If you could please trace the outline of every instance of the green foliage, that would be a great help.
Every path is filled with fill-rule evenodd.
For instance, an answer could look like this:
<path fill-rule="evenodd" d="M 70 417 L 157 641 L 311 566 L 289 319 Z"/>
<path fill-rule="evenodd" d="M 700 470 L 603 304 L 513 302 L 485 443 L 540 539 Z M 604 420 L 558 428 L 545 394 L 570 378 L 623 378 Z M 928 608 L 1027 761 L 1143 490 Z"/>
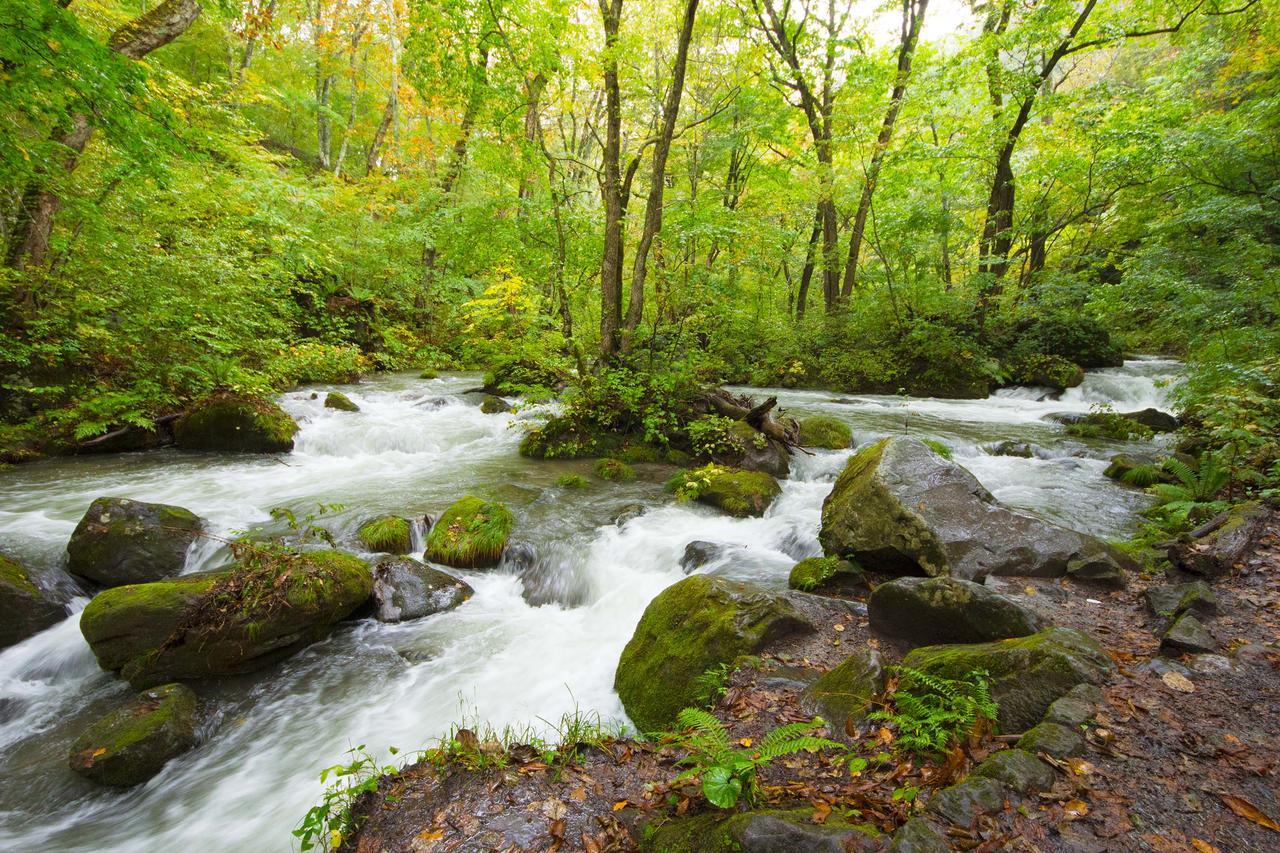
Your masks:
<path fill-rule="evenodd" d="M 715 480 L 731 472 L 729 468 L 711 463 L 692 470 L 679 472 L 669 479 L 665 485 L 667 491 L 673 492 L 677 499 L 682 502 L 694 501 L 713 486 Z"/>
<path fill-rule="evenodd" d="M 1114 411 L 1110 404 L 1095 404 L 1083 419 L 1066 427 L 1066 434 L 1082 438 L 1107 439 L 1122 441 L 1151 439 L 1153 432 L 1149 427 L 1125 417 Z"/>
<path fill-rule="evenodd" d="M 411 548 L 411 526 L 408 520 L 401 517 L 388 515 L 373 519 L 361 525 L 357 535 L 363 545 L 371 551 L 398 554 L 408 553 Z"/>
<path fill-rule="evenodd" d="M 604 458 L 597 461 L 595 468 L 596 475 L 602 479 L 617 483 L 633 481 L 636 477 L 636 472 L 631 466 L 621 460 L 609 458 Z"/>
<path fill-rule="evenodd" d="M 1226 508 L 1228 503 L 1217 499 L 1222 491 L 1231 483 L 1231 472 L 1216 453 L 1205 453 L 1200 457 L 1197 469 L 1174 457 L 1164 461 L 1163 469 L 1176 479 L 1176 483 L 1157 483 L 1150 488 L 1156 499 L 1156 505 L 1147 511 L 1148 516 L 1155 519 L 1168 531 L 1178 531 L 1192 522 L 1202 520 Z"/>
<path fill-rule="evenodd" d="M 697 455 L 707 457 L 723 454 L 741 453 L 744 449 L 742 442 L 734 432 L 733 427 L 737 422 L 730 418 L 714 415 L 706 415 L 690 421 L 686 428 L 692 450 Z"/>
<path fill-rule="evenodd" d="M 874 711 L 868 718 L 893 726 L 897 733 L 894 743 L 898 749 L 924 755 L 948 751 L 954 742 L 968 738 L 980 726 L 989 726 L 996 720 L 998 708 L 990 693 L 990 680 L 987 672 L 977 669 L 958 681 L 904 667 L 894 669 L 898 679 L 897 689 L 892 692 L 893 710 Z"/>
<path fill-rule="evenodd" d="M 356 800 L 365 794 L 375 792 L 382 777 L 396 775 L 399 771 L 394 765 L 380 765 L 362 743 L 345 753 L 351 760 L 323 769 L 319 777 L 322 784 L 328 782 L 320 802 L 309 810 L 292 834 L 299 839 L 301 851 L 309 851 L 314 849 L 335 850 L 359 829 L 360 821 L 353 810 Z M 399 752 L 394 746 L 388 750 L 394 756 Z"/>
<path fill-rule="evenodd" d="M 927 439 L 921 439 L 923 443 L 946 460 L 953 460 L 953 451 L 950 446 L 938 440 L 925 438 Z"/>
<path fill-rule="evenodd" d="M 556 482 L 559 487 L 571 489 L 584 489 L 589 487 L 590 483 L 586 478 L 581 475 L 575 474 L 568 474 L 558 477 Z"/>
<path fill-rule="evenodd" d="M 700 704 L 710 708 L 727 692 L 727 683 L 734 670 L 728 663 L 722 663 L 708 669 L 694 679 L 694 684 Z"/>

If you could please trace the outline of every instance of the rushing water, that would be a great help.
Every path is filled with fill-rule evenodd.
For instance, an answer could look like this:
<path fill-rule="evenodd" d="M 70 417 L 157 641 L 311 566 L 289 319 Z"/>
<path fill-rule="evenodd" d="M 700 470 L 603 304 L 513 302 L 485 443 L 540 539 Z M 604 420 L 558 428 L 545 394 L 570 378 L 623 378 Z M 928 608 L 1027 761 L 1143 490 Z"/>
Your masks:
<path fill-rule="evenodd" d="M 347 624 L 289 661 L 250 676 L 195 685 L 207 714 L 203 743 L 143 786 L 125 791 L 102 789 L 78 778 L 66 767 L 69 744 L 92 720 L 131 693 L 126 684 L 99 670 L 77 627 L 85 597 L 72 597 L 66 621 L 0 654 L 0 849 L 118 851 L 203 850 L 268 851 L 291 849 L 290 830 L 322 791 L 316 773 L 353 746 L 418 748 L 462 718 L 539 726 L 575 709 L 624 718 L 611 682 L 619 654 L 649 599 L 682 576 L 678 560 L 689 540 L 709 540 L 727 546 L 707 570 L 783 587 L 794 560 L 817 553 L 819 507 L 848 452 L 797 455 L 781 496 L 763 519 L 730 519 L 698 505 L 675 505 L 660 488 L 667 469 L 642 465 L 639 481 L 571 490 L 555 485 L 562 473 L 589 473 L 590 462 L 530 462 L 515 452 L 527 414 L 483 415 L 467 374 L 424 380 L 395 374 L 341 388 L 362 408 L 355 414 L 325 409 L 310 389 L 286 394 L 281 402 L 302 424 L 294 453 L 280 458 L 161 452 L 46 461 L 0 473 L 0 549 L 25 561 L 41 584 L 73 596 L 78 591 L 62 570 L 68 536 L 92 499 L 104 495 L 180 504 L 202 515 L 217 534 L 271 527 L 270 508 L 287 505 L 301 516 L 325 502 L 347 507 L 319 518 L 348 547 L 357 524 L 373 514 L 434 515 L 467 492 L 508 502 L 518 516 L 517 539 L 533 551 L 530 565 L 462 573 L 476 596 L 453 612 L 392 626 L 366 620 Z M 901 431 L 943 440 L 999 499 L 1103 536 L 1124 536 L 1142 499 L 1101 476 L 1114 443 L 1072 441 L 1042 416 L 1111 402 L 1118 411 L 1167 406 L 1165 385 L 1177 367 L 1172 361 L 1142 360 L 1088 374 L 1084 385 L 1049 401 L 1032 389 L 1005 390 L 983 401 L 943 401 L 769 389 L 793 415 L 830 414 L 850 422 L 859 442 Z M 215 537 L 192 546 L 188 572 L 224 564 L 226 551 Z M 1036 458 L 992 457 L 982 447 L 1006 438 L 1033 442 Z M 638 504 L 647 510 L 619 525 L 612 519 Z"/>

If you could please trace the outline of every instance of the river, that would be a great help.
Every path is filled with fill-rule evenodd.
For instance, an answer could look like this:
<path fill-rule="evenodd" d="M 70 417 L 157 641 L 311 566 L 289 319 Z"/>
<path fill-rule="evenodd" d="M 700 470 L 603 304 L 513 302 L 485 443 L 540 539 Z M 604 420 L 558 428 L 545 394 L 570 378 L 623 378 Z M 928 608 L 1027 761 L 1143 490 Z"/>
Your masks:
<path fill-rule="evenodd" d="M 0 472 L 0 549 L 24 562 L 42 585 L 72 591 L 63 569 L 66 541 L 92 499 L 104 495 L 178 504 L 200 514 L 217 534 L 272 528 L 270 509 L 283 505 L 304 516 L 322 502 L 346 507 L 318 518 L 348 549 L 359 522 L 378 513 L 437 516 L 454 498 L 470 493 L 507 502 L 518 517 L 515 539 L 533 549 L 531 568 L 459 573 L 476 589 L 474 598 L 455 611 L 397 625 L 352 621 L 290 660 L 250 676 L 194 685 L 205 708 L 204 742 L 143 786 L 125 791 L 97 788 L 67 769 L 68 746 L 90 722 L 132 693 L 126 684 L 99 669 L 76 624 L 85 598 L 73 598 L 66 621 L 0 654 L 0 849 L 80 851 L 285 851 L 295 846 L 289 832 L 322 792 L 318 771 L 362 743 L 383 757 L 388 747 L 417 750 L 463 719 L 541 728 L 574 709 L 624 719 L 611 682 L 618 657 L 649 599 L 683 576 L 678 561 L 689 540 L 724 543 L 724 556 L 702 569 L 782 587 L 795 560 L 816 554 L 820 506 L 848 451 L 796 456 L 782 495 L 763 519 L 731 519 L 702 506 L 676 504 L 661 489 L 663 471 L 654 466 L 633 483 L 609 484 L 590 477 L 591 462 L 534 462 L 517 456 L 522 425 L 539 411 L 486 416 L 479 411 L 475 374 L 450 374 L 429 381 L 394 373 L 339 387 L 362 408 L 357 414 L 323 408 L 323 387 L 286 393 L 280 402 L 301 424 L 294 452 L 280 458 L 165 452 L 45 460 Z M 849 422 L 859 443 L 901 431 L 942 441 L 1000 500 L 1079 529 L 1114 539 L 1126 536 L 1145 498 L 1102 477 L 1107 457 L 1125 445 L 1071 440 L 1044 414 L 1087 411 L 1095 403 L 1111 403 L 1118 411 L 1167 406 L 1168 383 L 1177 372 L 1175 362 L 1143 359 L 1088 374 L 1083 385 L 1049 401 L 1032 389 L 1008 389 L 981 401 L 949 401 L 768 389 L 792 415 L 829 414 Z M 186 571 L 212 568 L 227 560 L 219 539 L 193 545 Z M 988 455 L 982 447 L 1005 439 L 1032 442 L 1039 450 L 1032 459 Z M 555 481 L 565 473 L 582 473 L 592 481 L 587 489 L 563 489 Z M 618 526 L 613 518 L 638 504 L 647 510 Z"/>

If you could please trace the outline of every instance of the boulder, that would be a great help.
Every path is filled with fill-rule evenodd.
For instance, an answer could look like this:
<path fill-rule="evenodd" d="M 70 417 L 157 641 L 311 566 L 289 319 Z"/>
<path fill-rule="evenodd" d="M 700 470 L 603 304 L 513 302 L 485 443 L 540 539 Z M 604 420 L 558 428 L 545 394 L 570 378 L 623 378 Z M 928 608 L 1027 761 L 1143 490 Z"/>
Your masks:
<path fill-rule="evenodd" d="M 1257 550 L 1259 540 L 1266 530 L 1269 511 L 1261 503 L 1251 502 L 1237 505 L 1205 525 L 1210 531 L 1201 537 L 1175 543 L 1168 551 L 1169 560 L 1177 568 L 1212 579 L 1227 573 Z"/>
<path fill-rule="evenodd" d="M 1041 618 L 1028 608 L 979 584 L 954 578 L 935 577 L 931 578 L 902 578 L 879 585 L 868 599 L 868 613 L 871 627 L 883 633 L 908 640 L 914 645 L 941 643 L 972 643 L 1026 636 L 1037 632 L 1043 627 Z"/>
<path fill-rule="evenodd" d="M 680 560 L 680 565 L 685 574 L 689 574 L 719 558 L 724 553 L 724 546 L 718 543 L 696 540 L 687 544 Z"/>
<path fill-rule="evenodd" d="M 1184 613 L 1173 621 L 1165 631 L 1161 639 L 1160 648 L 1162 652 L 1174 654 L 1188 653 L 1192 654 L 1218 652 L 1218 645 L 1199 620 L 1189 613 Z"/>
<path fill-rule="evenodd" d="M 235 674 L 256 670 L 287 657 L 327 634 L 333 625 L 367 602 L 372 592 L 372 577 L 364 560 L 332 551 L 315 551 L 297 555 L 271 554 L 231 570 L 187 575 L 164 581 L 117 587 L 99 593 L 83 610 L 79 626 L 103 670 L 117 671 L 139 689 L 175 680 Z"/>
<path fill-rule="evenodd" d="M 129 787 L 143 783 L 159 773 L 167 762 L 197 745 L 196 729 L 198 701 L 195 693 L 181 684 L 171 683 L 142 691 L 129 702 L 96 721 L 71 746 L 69 761 L 71 770 L 98 784 L 115 787 Z"/>
<path fill-rule="evenodd" d="M 921 817 L 913 817 L 895 831 L 888 849 L 889 853 L 949 853 L 951 847 L 946 838 Z"/>
<path fill-rule="evenodd" d="M 970 776 L 968 779 L 939 791 L 931 797 L 925 810 L 957 826 L 969 827 L 977 816 L 998 812 L 1003 808 L 1005 797 L 1004 789 L 998 781 L 990 778 Z"/>
<path fill-rule="evenodd" d="M 1019 733 L 1037 724 L 1053 702 L 1078 685 L 1101 683 L 1114 668 L 1111 659 L 1094 640 L 1074 629 L 1054 627 L 1026 637 L 1002 640 L 982 644 L 929 646 L 914 649 L 903 660 L 903 666 L 959 680 L 978 670 L 986 671 L 991 680 L 991 696 L 999 705 L 997 721 L 1002 732 Z"/>
<path fill-rule="evenodd" d="M 735 421 L 728 431 L 733 441 L 734 449 L 718 452 L 712 455 L 713 461 L 718 465 L 745 471 L 761 472 L 775 478 L 785 478 L 789 475 L 790 459 L 787 449 L 779 442 L 770 438 L 743 421 Z"/>
<path fill-rule="evenodd" d="M 991 574 L 1048 577 L 1063 576 L 1073 562 L 1079 571 L 1112 566 L 1121 571 L 1128 561 L 1119 552 L 1095 538 L 1004 507 L 965 469 L 947 460 L 915 438 L 892 438 L 864 447 L 852 457 L 823 504 L 820 540 L 826 554 L 854 559 L 868 570 L 899 574 L 948 575 L 968 580 L 980 580 Z"/>
<path fill-rule="evenodd" d="M 1121 414 L 1125 418 L 1145 426 L 1154 432 L 1169 432 L 1176 431 L 1180 425 L 1179 419 L 1173 415 L 1155 408 L 1150 408 Z"/>
<path fill-rule="evenodd" d="M 1186 583 L 1149 587 L 1144 594 L 1146 605 L 1153 615 L 1169 618 L 1180 616 L 1184 613 L 1190 613 L 1201 619 L 1209 619 L 1219 614 L 1219 607 L 1217 597 L 1207 583 L 1200 581 Z"/>
<path fill-rule="evenodd" d="M 102 497 L 93 501 L 73 532 L 67 547 L 69 572 L 106 587 L 151 582 L 178 574 L 184 566 L 188 549 L 203 528 L 201 519 L 183 507 L 142 502 L 119 498 Z"/>
<path fill-rule="evenodd" d="M 1033 754 L 1043 753 L 1060 760 L 1075 755 L 1080 755 L 1084 748 L 1083 739 L 1077 731 L 1055 722 L 1042 722 L 1027 731 L 1016 743 L 1017 749 Z M 1065 701 L 1065 697 L 1056 701 L 1055 704 Z"/>
<path fill-rule="evenodd" d="M 56 624 L 66 617 L 65 608 L 48 599 L 42 590 L 32 582 L 25 568 L 17 561 L 0 554 L 0 651 Z"/>
<path fill-rule="evenodd" d="M 618 483 L 631 481 L 636 479 L 636 472 L 632 466 L 618 459 L 608 458 L 601 458 L 595 465 L 595 475 L 607 481 Z"/>
<path fill-rule="evenodd" d="M 1032 458 L 1034 455 L 1033 447 L 1029 443 L 1011 440 L 1005 440 L 989 447 L 987 451 L 990 455 L 1023 458 Z"/>
<path fill-rule="evenodd" d="M 736 517 L 762 516 L 782 490 L 776 479 L 768 473 L 727 468 L 717 465 L 709 465 L 679 474 L 667 482 L 667 489 L 677 492 L 678 496 L 691 493 L 696 495 L 697 501 L 720 509 Z"/>
<path fill-rule="evenodd" d="M 360 411 L 359 406 L 343 393 L 335 391 L 327 393 L 324 402 L 324 407 L 347 412 L 356 412 Z"/>
<path fill-rule="evenodd" d="M 867 824 L 859 825 L 837 813 L 832 813 L 820 824 L 813 823 L 813 808 L 766 809 L 737 813 L 712 812 L 667 820 L 644 831 L 640 849 L 657 853 L 808 853 L 843 853 L 847 851 L 876 849 L 869 836 Z"/>
<path fill-rule="evenodd" d="M 1158 482 L 1174 482 L 1175 478 L 1162 468 L 1164 457 L 1153 454 L 1121 453 L 1110 457 L 1109 464 L 1102 474 L 1109 478 L 1139 488 L 1145 488 Z"/>
<path fill-rule="evenodd" d="M 1048 388 L 1060 391 L 1079 386 L 1084 381 L 1084 372 L 1081 367 L 1068 359 L 1058 355 L 1036 354 L 1017 360 L 1012 368 L 1012 380 L 1014 384 Z"/>
<path fill-rule="evenodd" d="M 374 568 L 372 594 L 376 609 L 375 616 L 380 622 L 394 623 L 419 618 L 454 609 L 472 597 L 475 591 L 463 581 L 411 558 L 402 557 L 380 561 Z"/>
<path fill-rule="evenodd" d="M 485 414 L 494 414 L 507 413 L 512 411 L 512 406 L 500 397 L 493 394 L 487 394 L 483 397 L 480 407 L 481 412 Z"/>
<path fill-rule="evenodd" d="M 427 536 L 426 545 L 426 559 L 457 568 L 488 568 L 498 565 L 514 528 L 514 517 L 508 508 L 500 502 L 483 500 L 473 496 L 466 496 L 454 502 L 440 517 Z"/>
<path fill-rule="evenodd" d="M 873 699 L 885 688 L 885 674 L 879 654 L 874 648 L 866 647 L 852 654 L 843 662 L 822 676 L 805 690 L 803 697 L 828 723 L 833 733 L 840 735 L 846 733 L 848 725 L 861 719 L 870 711 Z"/>
<path fill-rule="evenodd" d="M 789 587 L 793 589 L 821 594 L 827 592 L 848 593 L 863 589 L 867 586 L 865 576 L 860 567 L 853 562 L 835 557 L 811 557 L 798 561 L 789 574 Z"/>
<path fill-rule="evenodd" d="M 837 450 L 850 448 L 853 443 L 852 431 L 848 424 L 836 418 L 827 416 L 814 416 L 799 420 L 799 443 L 803 446 Z"/>
<path fill-rule="evenodd" d="M 412 550 L 412 523 L 406 518 L 390 515 L 386 515 L 371 519 L 363 523 L 357 531 L 357 536 L 361 544 L 369 551 L 394 554 L 406 554 Z"/>
<path fill-rule="evenodd" d="M 1052 768 L 1030 752 L 1017 748 L 997 752 L 986 759 L 973 770 L 973 777 L 995 779 L 1008 788 L 1020 794 L 1026 794 L 1047 790 L 1053 786 L 1056 776 Z"/>
<path fill-rule="evenodd" d="M 1043 719 L 1048 723 L 1055 723 L 1073 729 L 1077 729 L 1093 718 L 1097 706 L 1103 699 L 1101 690 L 1093 684 L 1085 683 L 1074 688 L 1065 695 L 1051 703 Z"/>
<path fill-rule="evenodd" d="M 739 656 L 757 653 L 775 641 L 794 634 L 813 630 L 786 598 L 755 585 L 707 575 L 693 575 L 667 588 L 650 602 L 621 655 L 613 683 L 628 715 L 641 732 L 656 732 L 670 726 L 680 709 L 698 704 L 698 678 L 709 669 L 735 661 Z"/>
<path fill-rule="evenodd" d="M 174 423 L 175 444 L 178 448 L 191 450 L 268 453 L 287 453 L 293 449 L 293 437 L 300 427 L 280 406 L 262 398 L 227 394 L 219 394 L 198 403 Z"/>

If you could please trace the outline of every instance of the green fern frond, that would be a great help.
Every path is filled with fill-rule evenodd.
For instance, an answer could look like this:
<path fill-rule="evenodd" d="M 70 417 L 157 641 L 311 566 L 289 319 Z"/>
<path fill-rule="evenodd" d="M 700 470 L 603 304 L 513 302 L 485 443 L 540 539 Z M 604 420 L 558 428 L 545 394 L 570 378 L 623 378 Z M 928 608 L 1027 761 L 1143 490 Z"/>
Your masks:
<path fill-rule="evenodd" d="M 1172 457 L 1165 460 L 1163 464 L 1164 469 L 1175 477 L 1186 491 L 1194 495 L 1199 484 L 1199 479 L 1196 471 L 1183 461 Z"/>
<path fill-rule="evenodd" d="M 1154 465 L 1145 464 L 1133 467 L 1120 476 L 1120 480 L 1125 484 L 1139 488 L 1147 488 L 1159 482 L 1162 474 L 1162 469 Z"/>
<path fill-rule="evenodd" d="M 1165 505 L 1187 503 L 1193 503 L 1195 499 L 1194 491 L 1180 485 L 1161 483 L 1151 486 L 1151 492 L 1155 497 L 1158 504 Z"/>

